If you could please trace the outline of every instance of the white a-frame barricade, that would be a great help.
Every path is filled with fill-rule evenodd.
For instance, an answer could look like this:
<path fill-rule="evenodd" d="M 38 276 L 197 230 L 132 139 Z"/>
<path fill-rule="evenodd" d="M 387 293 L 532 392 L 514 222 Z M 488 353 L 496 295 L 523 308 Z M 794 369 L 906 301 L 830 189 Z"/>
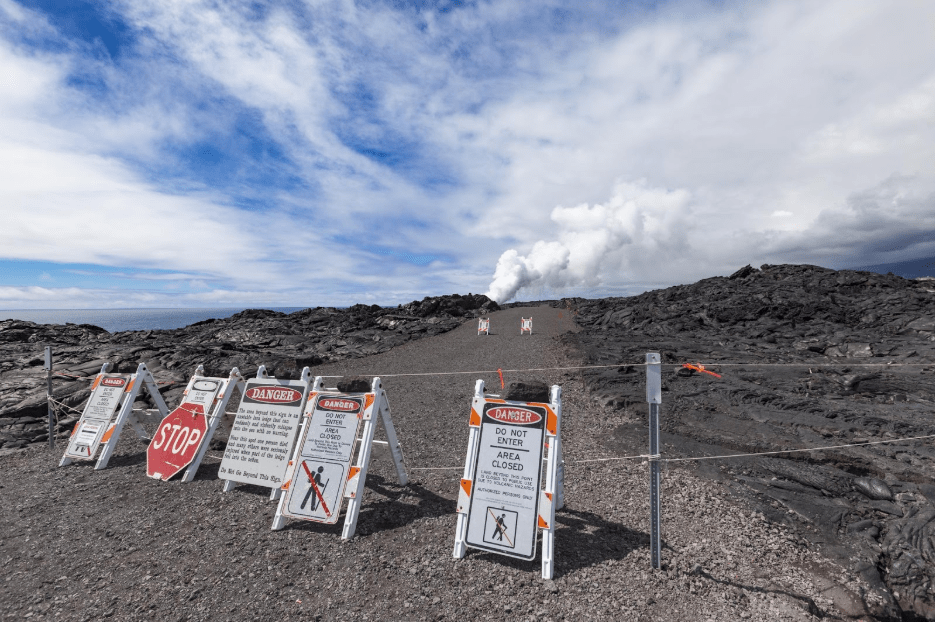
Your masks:
<path fill-rule="evenodd" d="M 531 336 L 532 332 L 532 317 L 526 318 L 521 318 L 521 334 L 528 332 Z"/>
<path fill-rule="evenodd" d="M 468 547 L 526 560 L 535 559 L 537 534 L 542 531 L 542 578 L 552 579 L 554 571 L 554 512 L 563 505 L 563 469 L 559 469 L 561 462 L 560 425 L 561 421 L 561 388 L 556 385 L 551 388 L 550 403 L 508 401 L 485 396 L 483 380 L 477 380 L 471 408 L 469 441 L 465 466 L 459 489 L 458 514 L 453 557 L 463 558 Z M 544 488 L 541 481 L 543 470 L 545 474 Z"/>
<path fill-rule="evenodd" d="M 308 367 L 303 368 L 300 380 L 280 380 L 268 375 L 265 366 L 260 365 L 255 378 L 246 382 L 219 470 L 220 479 L 226 480 L 223 488 L 225 492 L 233 489 L 235 483 L 251 484 L 272 488 L 270 499 L 279 499 L 289 458 L 291 454 L 310 383 L 310 372 Z"/>
<path fill-rule="evenodd" d="M 489 318 L 479 318 L 478 331 L 479 336 L 482 332 L 489 336 L 489 332 L 490 320 Z"/>
<path fill-rule="evenodd" d="M 306 408 L 304 421 L 283 488 L 284 492 L 272 524 L 273 531 L 283 529 L 286 517 L 330 524 L 338 523 L 344 497 L 349 499 L 342 535 L 345 540 L 352 538 L 355 532 L 374 443 L 388 445 L 401 485 L 407 485 L 408 477 L 392 420 L 389 403 L 380 378 L 373 378 L 370 393 L 345 393 L 323 387 L 321 377 L 316 377 Z M 387 441 L 374 440 L 377 424 L 382 421 Z M 356 452 L 356 465 L 350 465 Z"/>
<path fill-rule="evenodd" d="M 165 481 L 184 470 L 183 482 L 191 482 L 203 459 L 218 424 L 226 409 L 234 388 L 239 388 L 242 395 L 245 383 L 237 367 L 233 368 L 228 378 L 204 377 L 204 366 L 198 365 L 184 392 L 181 402 L 160 424 L 147 450 L 147 476 Z"/>
<path fill-rule="evenodd" d="M 68 446 L 58 466 L 65 466 L 76 460 L 91 461 L 102 445 L 103 449 L 94 470 L 105 468 L 117 444 L 124 425 L 129 422 L 140 439 L 150 440 L 140 418 L 150 415 L 133 409 L 133 404 L 143 387 L 152 397 L 158 411 L 156 415 L 161 419 L 168 414 L 168 409 L 149 370 L 141 362 L 134 374 L 111 374 L 106 372 L 111 368 L 111 363 L 104 363 L 92 386 L 92 392 L 83 412 L 71 435 Z"/>

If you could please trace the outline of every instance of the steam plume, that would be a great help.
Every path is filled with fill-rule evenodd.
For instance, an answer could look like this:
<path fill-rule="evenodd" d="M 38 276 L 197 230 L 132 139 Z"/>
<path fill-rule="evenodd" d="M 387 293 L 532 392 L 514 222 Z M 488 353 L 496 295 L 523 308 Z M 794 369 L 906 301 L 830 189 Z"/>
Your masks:
<path fill-rule="evenodd" d="M 605 204 L 582 204 L 569 208 L 556 206 L 549 217 L 558 226 L 557 241 L 537 241 L 525 257 L 515 249 L 509 249 L 500 256 L 487 295 L 498 302 L 508 302 L 523 288 L 545 286 L 558 289 L 577 285 L 596 286 L 607 272 L 630 264 L 634 252 L 658 252 L 685 244 L 685 212 L 690 196 L 687 191 L 647 187 L 645 180 L 633 183 L 621 183 L 616 186 L 612 197 Z"/>

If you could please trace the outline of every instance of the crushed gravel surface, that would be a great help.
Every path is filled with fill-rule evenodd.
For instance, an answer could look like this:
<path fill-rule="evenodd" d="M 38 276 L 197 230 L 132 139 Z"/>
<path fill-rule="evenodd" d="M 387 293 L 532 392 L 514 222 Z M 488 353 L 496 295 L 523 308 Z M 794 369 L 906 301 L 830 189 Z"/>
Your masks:
<path fill-rule="evenodd" d="M 106 470 L 94 471 L 91 462 L 57 468 L 63 442 L 54 451 L 35 445 L 0 457 L 0 620 L 654 620 L 800 620 L 857 618 L 863 612 L 841 610 L 849 602 L 859 603 L 860 584 L 783 525 L 772 523 L 721 488 L 693 474 L 690 466 L 663 470 L 663 570 L 650 569 L 648 546 L 648 466 L 643 460 L 577 461 L 610 456 L 613 430 L 640 421 L 636 408 L 616 412 L 593 401 L 576 369 L 505 373 L 505 380 L 538 379 L 563 386 L 563 439 L 566 462 L 566 506 L 556 514 L 556 573 L 551 582 L 540 579 L 540 560 L 523 562 L 471 549 L 462 561 L 452 557 L 457 491 L 467 443 L 469 406 L 475 380 L 482 377 L 492 393 L 500 387 L 496 370 L 567 367 L 580 363 L 556 338 L 575 327 L 566 311 L 543 307 L 532 309 L 535 333 L 520 337 L 519 318 L 531 309 L 511 308 L 491 314 L 491 336 L 477 336 L 475 319 L 448 333 L 411 342 L 379 355 L 313 368 L 316 375 L 381 375 L 411 479 L 407 486 L 398 485 L 388 452 L 376 445 L 355 538 L 344 543 L 340 527 L 290 520 L 281 532 L 269 530 L 275 510 L 267 489 L 241 485 L 225 494 L 218 476 L 221 451 L 211 451 L 193 483 L 147 479 L 145 445 L 127 430 Z M 440 371 L 485 372 L 435 376 L 397 376 L 393 374 Z"/>

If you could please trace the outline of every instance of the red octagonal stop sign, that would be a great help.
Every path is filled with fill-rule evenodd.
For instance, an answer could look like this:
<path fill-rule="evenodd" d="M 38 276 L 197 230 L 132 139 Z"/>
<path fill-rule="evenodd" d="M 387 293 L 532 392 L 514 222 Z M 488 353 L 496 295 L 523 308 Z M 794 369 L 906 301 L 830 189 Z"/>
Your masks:
<path fill-rule="evenodd" d="M 147 450 L 147 476 L 166 481 L 187 467 L 193 460 L 207 430 L 207 423 L 203 406 L 199 405 L 183 403 L 166 417 L 160 424 Z"/>

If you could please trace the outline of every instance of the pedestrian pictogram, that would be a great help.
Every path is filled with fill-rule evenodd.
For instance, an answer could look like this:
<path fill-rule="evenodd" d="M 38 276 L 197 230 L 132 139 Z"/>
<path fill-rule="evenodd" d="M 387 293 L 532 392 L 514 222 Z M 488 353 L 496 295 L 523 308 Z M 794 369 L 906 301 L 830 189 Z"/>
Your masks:
<path fill-rule="evenodd" d="M 345 540 L 354 536 L 373 444 L 384 444 L 389 447 L 401 485 L 405 485 L 408 480 L 399 444 L 396 438 L 388 401 L 379 378 L 374 378 L 369 393 L 345 393 L 323 387 L 321 377 L 316 377 L 308 399 L 303 423 L 283 487 L 284 493 L 274 518 L 272 530 L 284 528 L 286 517 L 331 524 L 338 523 L 344 498 L 349 499 L 342 536 Z M 382 422 L 388 441 L 374 441 L 377 423 Z M 356 465 L 351 465 L 356 455 Z"/>
<path fill-rule="evenodd" d="M 561 388 L 553 385 L 549 403 L 508 401 L 485 395 L 484 381 L 478 379 L 471 407 L 469 442 L 464 472 L 460 485 L 457 509 L 458 517 L 453 555 L 462 559 L 469 547 L 527 560 L 535 559 L 538 532 L 542 531 L 542 578 L 552 578 L 554 571 L 554 513 L 562 504 L 563 474 L 560 442 Z"/>
<path fill-rule="evenodd" d="M 165 481 L 188 467 L 182 481 L 192 481 L 235 387 L 243 388 L 244 382 L 238 369 L 234 367 L 228 379 L 204 377 L 204 367 L 199 365 L 183 393 L 182 403 L 161 422 L 147 450 L 147 476 Z"/>
<path fill-rule="evenodd" d="M 527 332 L 531 335 L 532 333 L 532 317 L 527 318 L 521 318 L 521 335 Z"/>
<path fill-rule="evenodd" d="M 489 335 L 490 318 L 479 318 L 478 331 L 478 336 L 483 332 L 484 334 Z"/>
<path fill-rule="evenodd" d="M 111 363 L 104 363 L 92 386 L 92 393 L 79 420 L 74 428 L 67 448 L 58 466 L 65 466 L 76 460 L 93 460 L 99 449 L 103 448 L 94 470 L 106 468 L 125 424 L 130 423 L 139 438 L 149 441 L 148 433 L 141 423 L 151 415 L 141 411 L 134 411 L 133 404 L 142 388 L 146 389 L 156 406 L 155 416 L 160 420 L 167 415 L 168 409 L 149 370 L 141 363 L 134 374 L 110 374 Z"/>
<path fill-rule="evenodd" d="M 223 489 L 226 493 L 237 483 L 251 484 L 271 488 L 271 499 L 279 498 L 298 429 L 310 382 L 309 367 L 304 367 L 300 380 L 280 380 L 268 375 L 265 366 L 260 365 L 255 378 L 245 383 L 237 413 L 233 423 L 219 471 L 220 478 L 226 480 Z"/>
<path fill-rule="evenodd" d="M 306 505 L 311 501 L 309 508 L 311 512 L 315 511 L 318 505 L 324 510 L 326 516 L 330 517 L 332 513 L 328 507 L 323 495 L 322 491 L 327 489 L 330 479 L 323 481 L 321 475 L 324 470 L 324 466 L 319 466 L 314 474 L 308 467 L 307 461 L 303 461 L 302 466 L 308 478 L 309 489 L 303 498 L 300 508 L 304 509 Z M 314 491 L 314 497 L 311 495 Z"/>
<path fill-rule="evenodd" d="M 511 534 L 515 534 L 516 523 L 518 516 L 518 512 L 507 510 L 504 508 L 494 508 L 487 506 L 487 529 L 484 530 L 488 535 L 484 538 L 485 542 L 502 546 L 505 545 L 512 549 L 515 547 Z"/>

